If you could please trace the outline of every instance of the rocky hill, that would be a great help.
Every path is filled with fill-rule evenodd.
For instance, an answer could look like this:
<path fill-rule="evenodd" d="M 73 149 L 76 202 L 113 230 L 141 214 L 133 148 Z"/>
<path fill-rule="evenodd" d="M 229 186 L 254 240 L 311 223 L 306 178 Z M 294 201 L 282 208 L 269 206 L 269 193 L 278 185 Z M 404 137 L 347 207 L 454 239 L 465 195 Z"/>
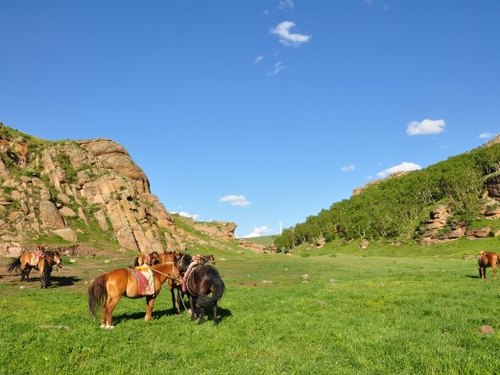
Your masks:
<path fill-rule="evenodd" d="M 234 239 L 235 223 L 194 223 L 168 213 L 164 206 L 151 191 L 148 178 L 123 147 L 109 139 L 70 141 L 46 141 L 15 130 L 0 123 L 0 238 L 3 243 L 0 252 L 9 253 L 9 247 L 19 247 L 19 243 L 53 243 L 66 244 L 85 243 L 96 246 L 104 246 L 134 250 L 147 253 L 153 251 L 182 250 L 191 244 L 204 244 L 215 241 L 228 243 Z"/>

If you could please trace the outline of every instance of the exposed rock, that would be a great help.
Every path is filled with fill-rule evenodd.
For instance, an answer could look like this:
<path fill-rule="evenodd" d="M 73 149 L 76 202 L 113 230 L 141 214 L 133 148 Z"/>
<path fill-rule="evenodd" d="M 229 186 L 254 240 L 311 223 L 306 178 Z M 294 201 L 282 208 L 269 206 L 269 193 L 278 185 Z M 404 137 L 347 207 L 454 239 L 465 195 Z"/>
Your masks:
<path fill-rule="evenodd" d="M 483 325 L 479 327 L 479 332 L 484 335 L 494 334 L 495 332 L 494 328 L 492 326 L 488 325 Z"/>
<path fill-rule="evenodd" d="M 65 228 L 64 222 L 58 210 L 53 202 L 46 200 L 40 201 L 39 210 L 40 213 L 39 216 L 42 223 L 46 228 L 55 229 L 60 229 Z"/>
<path fill-rule="evenodd" d="M 60 209 L 59 208 L 59 213 L 64 217 L 71 217 L 69 218 L 77 217 L 77 214 L 70 208 L 65 206 Z"/>
<path fill-rule="evenodd" d="M 368 248 L 369 244 L 369 241 L 365 239 L 362 239 L 360 242 L 359 246 L 358 246 L 360 250 L 364 250 Z"/>
<path fill-rule="evenodd" d="M 65 229 L 60 229 L 54 230 L 51 232 L 58 236 L 62 238 L 67 241 L 72 242 L 76 242 L 77 240 L 77 236 L 75 232 L 70 228 L 63 228 Z"/>
<path fill-rule="evenodd" d="M 5 242 L 29 240 L 50 234 L 56 234 L 69 241 L 76 241 L 75 221 L 66 219 L 79 217 L 85 226 L 79 226 L 78 231 L 84 233 L 97 228 L 115 239 L 122 248 L 144 252 L 172 250 L 185 250 L 190 243 L 209 246 L 211 240 L 233 241 L 236 227 L 235 223 L 189 223 L 195 230 L 195 236 L 176 225 L 162 203 L 151 193 L 147 177 L 122 146 L 108 139 L 37 143 L 33 156 L 28 153 L 28 142 L 21 137 L 8 139 L 13 131 L 1 132 L 3 124 L 0 128 L 0 152 L 4 153 L 0 159 L 0 177 L 4 177 L 0 194 L 0 212 L 3 219 L 0 223 L 0 238 Z M 29 173 L 10 173 L 2 161 L 3 156 L 9 157 L 17 171 L 28 168 Z"/>
<path fill-rule="evenodd" d="M 496 201 L 500 201 L 500 175 L 499 175 L 488 178 L 485 183 L 485 184 L 489 197 L 498 200 Z"/>
<path fill-rule="evenodd" d="M 321 248 L 325 246 L 326 242 L 325 238 L 323 237 L 322 237 L 318 239 L 314 242 L 314 246 L 318 248 Z"/>
<path fill-rule="evenodd" d="M 489 236 L 491 232 L 491 228 L 489 227 L 485 227 L 487 228 L 473 229 L 469 229 L 466 231 L 466 235 L 468 238 L 475 239 L 485 238 Z"/>
<path fill-rule="evenodd" d="M 230 241 L 235 238 L 234 233 L 236 229 L 237 225 L 231 222 L 215 222 L 217 221 L 207 223 L 195 222 L 191 219 L 186 219 L 192 222 L 196 229 L 214 238 L 224 241 Z"/>
<path fill-rule="evenodd" d="M 258 244 L 255 243 L 247 240 L 243 240 L 241 238 L 238 242 L 239 246 L 252 251 L 256 253 L 264 253 L 266 246 Z"/>
<path fill-rule="evenodd" d="M 0 177 L 1 177 L 5 178 L 9 176 L 9 172 L 1 158 L 0 159 Z"/>

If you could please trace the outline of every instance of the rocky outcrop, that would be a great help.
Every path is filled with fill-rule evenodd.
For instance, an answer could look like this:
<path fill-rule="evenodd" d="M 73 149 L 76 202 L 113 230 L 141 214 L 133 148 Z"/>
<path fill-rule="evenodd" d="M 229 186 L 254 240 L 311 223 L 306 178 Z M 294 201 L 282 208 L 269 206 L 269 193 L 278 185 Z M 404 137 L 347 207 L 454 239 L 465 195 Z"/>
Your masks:
<path fill-rule="evenodd" d="M 259 244 L 256 243 L 249 240 L 247 240 L 241 239 L 237 241 L 239 246 L 249 250 L 256 253 L 275 253 L 277 252 L 277 248 L 273 245 L 267 246 Z"/>
<path fill-rule="evenodd" d="M 140 167 L 136 165 L 123 147 L 110 139 L 102 139 L 56 142 L 48 142 L 36 139 L 0 125 L 0 238 L 4 241 L 22 242 L 35 239 L 40 236 L 56 236 L 72 243 L 78 242 L 80 234 L 92 235 L 96 230 L 107 234 L 110 239 L 114 237 L 122 248 L 145 252 L 186 249 L 186 242 L 197 242 L 195 238 L 173 223 L 172 218 L 158 198 L 151 193 L 148 179 Z M 235 223 L 197 223 L 193 222 L 197 229 L 210 237 L 225 241 L 234 239 Z"/>
<path fill-rule="evenodd" d="M 235 231 L 237 227 L 236 223 L 228 222 L 219 222 L 215 221 L 211 222 L 196 222 L 192 220 L 191 221 L 195 229 L 213 238 L 223 241 L 230 241 L 235 239 Z"/>

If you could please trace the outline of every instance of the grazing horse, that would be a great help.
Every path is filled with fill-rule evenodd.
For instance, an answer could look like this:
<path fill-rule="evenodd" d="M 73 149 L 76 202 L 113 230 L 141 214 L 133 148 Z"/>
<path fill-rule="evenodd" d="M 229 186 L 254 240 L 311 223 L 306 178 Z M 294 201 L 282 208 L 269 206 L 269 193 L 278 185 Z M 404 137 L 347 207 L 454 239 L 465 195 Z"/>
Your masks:
<path fill-rule="evenodd" d="M 155 251 L 151 252 L 153 253 L 147 254 L 142 254 L 138 256 L 134 259 L 134 266 L 136 267 L 140 266 L 144 264 L 151 266 L 159 262 L 159 259 L 160 255 Z"/>
<path fill-rule="evenodd" d="M 478 267 L 480 278 L 486 279 L 486 268 L 491 267 L 493 271 L 495 280 L 496 279 L 497 265 L 500 264 L 500 254 L 492 252 L 480 251 L 478 255 Z"/>
<path fill-rule="evenodd" d="M 225 287 L 224 283 L 219 273 L 215 267 L 205 264 L 201 264 L 194 267 L 186 280 L 186 289 L 189 295 L 191 310 L 191 320 L 199 319 L 199 324 L 204 324 L 204 309 L 212 307 L 213 315 L 213 320 L 216 325 L 218 323 L 217 316 L 217 302 L 222 298 Z M 186 272 L 191 262 L 191 256 L 185 255 L 178 262 L 181 275 Z"/>
<path fill-rule="evenodd" d="M 14 270 L 21 274 L 21 281 L 30 281 L 29 274 L 33 268 L 39 270 L 40 276 L 41 288 L 47 288 L 50 284 L 51 273 L 54 265 L 57 265 L 58 268 L 62 268 L 61 254 L 55 250 L 45 250 L 43 247 L 39 246 L 35 252 L 25 252 L 19 257 L 12 260 L 8 266 L 8 272 L 12 272 Z"/>
<path fill-rule="evenodd" d="M 145 321 L 151 320 L 155 299 L 158 295 L 164 282 L 169 279 L 174 280 L 178 279 L 180 276 L 178 268 L 174 262 L 154 265 L 151 269 L 153 271 L 154 285 L 154 294 L 148 295 L 144 295 L 138 287 L 138 281 L 133 270 L 127 269 L 117 269 L 99 276 L 93 280 L 88 290 L 88 306 L 91 313 L 95 316 L 98 309 L 103 308 L 100 327 L 108 329 L 114 328 L 112 321 L 112 312 L 115 307 L 123 296 L 130 298 L 139 298 L 146 297 L 146 310 Z"/>

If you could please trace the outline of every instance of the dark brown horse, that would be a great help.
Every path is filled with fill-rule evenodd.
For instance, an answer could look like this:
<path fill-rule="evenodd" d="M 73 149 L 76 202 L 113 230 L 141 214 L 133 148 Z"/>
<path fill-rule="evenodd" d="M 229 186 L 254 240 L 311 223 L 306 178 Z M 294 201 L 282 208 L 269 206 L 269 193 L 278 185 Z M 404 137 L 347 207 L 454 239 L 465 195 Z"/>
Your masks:
<path fill-rule="evenodd" d="M 158 264 L 152 267 L 154 282 L 154 294 L 150 295 L 145 295 L 139 290 L 137 278 L 134 275 L 134 271 L 129 269 L 117 269 L 101 275 L 93 280 L 88 290 L 88 304 L 90 312 L 95 316 L 98 309 L 103 308 L 100 327 L 108 329 L 114 328 L 112 321 L 112 312 L 115 307 L 123 296 L 130 298 L 139 298 L 146 297 L 146 310 L 145 321 L 151 320 L 155 299 L 158 295 L 162 286 L 166 280 L 177 280 L 180 276 L 178 268 L 174 261 L 162 264 Z"/>
<path fill-rule="evenodd" d="M 500 263 L 500 254 L 492 252 L 480 251 L 478 255 L 478 267 L 480 278 L 486 279 L 486 268 L 491 267 L 493 271 L 495 280 L 496 278 L 497 267 Z"/>
<path fill-rule="evenodd" d="M 218 271 L 213 266 L 206 264 L 201 264 L 194 267 L 186 281 L 186 289 L 190 299 L 191 315 L 191 320 L 195 320 L 199 317 L 199 324 L 204 323 L 204 318 L 205 308 L 212 308 L 214 324 L 218 324 L 217 315 L 217 304 L 223 295 L 225 287 L 224 283 Z M 190 256 L 184 255 L 178 262 L 181 275 L 186 272 L 191 262 Z"/>
<path fill-rule="evenodd" d="M 37 247 L 36 252 L 25 252 L 19 257 L 12 260 L 9 264 L 7 269 L 9 273 L 14 270 L 21 275 L 21 281 L 30 281 L 29 274 L 33 268 L 39 270 L 40 276 L 41 288 L 46 288 L 50 286 L 51 282 L 50 278 L 52 270 L 55 265 L 59 268 L 62 268 L 62 262 L 60 253 L 55 250 L 46 250 L 42 247 Z"/>

